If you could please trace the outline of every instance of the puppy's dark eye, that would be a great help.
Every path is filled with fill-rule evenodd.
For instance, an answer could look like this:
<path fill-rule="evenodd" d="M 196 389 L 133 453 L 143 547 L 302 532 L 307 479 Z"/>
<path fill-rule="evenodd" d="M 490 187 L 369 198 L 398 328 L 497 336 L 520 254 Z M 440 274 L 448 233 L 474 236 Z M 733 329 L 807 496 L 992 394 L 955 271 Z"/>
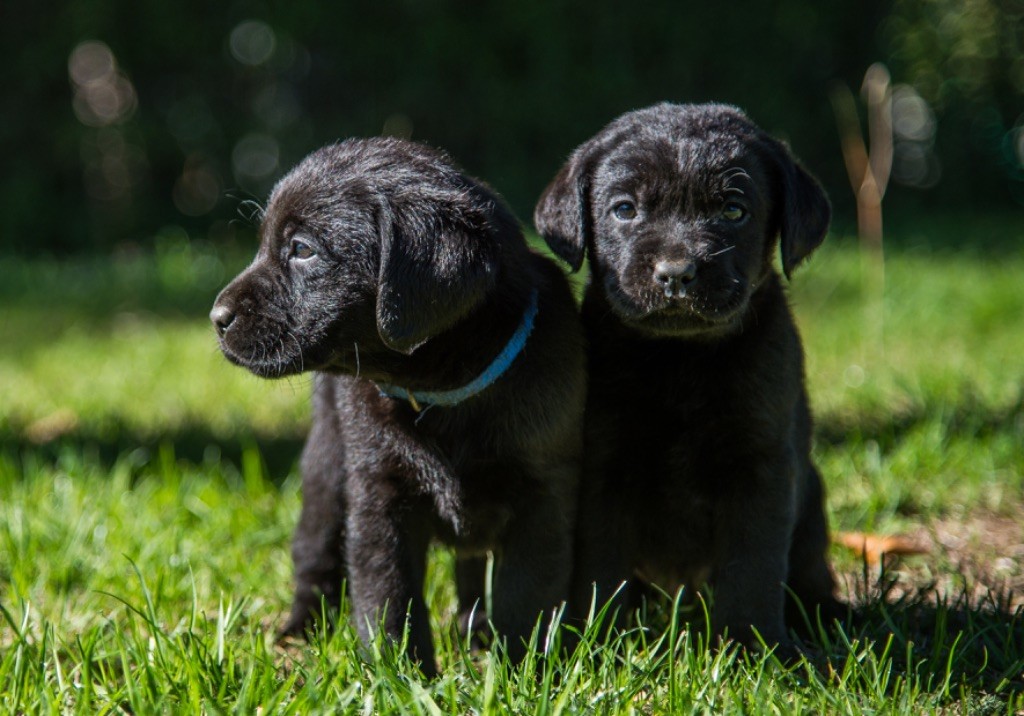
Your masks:
<path fill-rule="evenodd" d="M 316 255 L 315 251 L 305 242 L 297 238 L 291 240 L 289 258 L 300 260 L 308 260 Z"/>
<path fill-rule="evenodd" d="M 615 218 L 620 221 L 630 221 L 636 218 L 637 212 L 635 205 L 631 202 L 627 201 L 623 201 L 613 205 L 612 212 Z"/>
<path fill-rule="evenodd" d="M 739 204 L 730 202 L 723 207 L 721 215 L 727 220 L 731 222 L 737 222 L 741 221 L 746 217 L 747 213 L 745 208 Z"/>

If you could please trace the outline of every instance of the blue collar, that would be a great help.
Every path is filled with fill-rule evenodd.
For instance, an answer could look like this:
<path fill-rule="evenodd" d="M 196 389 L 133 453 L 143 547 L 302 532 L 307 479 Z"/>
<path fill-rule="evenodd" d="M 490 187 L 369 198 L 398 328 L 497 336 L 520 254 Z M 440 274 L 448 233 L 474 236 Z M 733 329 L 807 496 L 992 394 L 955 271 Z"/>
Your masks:
<path fill-rule="evenodd" d="M 454 406 L 488 388 L 507 370 L 523 349 L 532 330 L 538 309 L 538 291 L 534 289 L 520 325 L 504 348 L 479 376 L 461 388 L 445 391 L 423 391 L 415 392 L 395 385 L 378 383 L 377 386 L 383 396 L 407 400 L 416 411 L 422 410 L 424 406 L 438 406 L 449 407 Z"/>

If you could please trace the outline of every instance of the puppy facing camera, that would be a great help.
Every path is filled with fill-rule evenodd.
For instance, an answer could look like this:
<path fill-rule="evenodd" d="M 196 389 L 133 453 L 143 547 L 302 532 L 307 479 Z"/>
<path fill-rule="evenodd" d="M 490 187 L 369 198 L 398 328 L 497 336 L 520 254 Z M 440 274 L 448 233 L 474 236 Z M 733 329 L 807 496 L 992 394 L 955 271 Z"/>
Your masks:
<path fill-rule="evenodd" d="M 588 255 L 591 273 L 582 309 L 589 350 L 590 381 L 572 611 L 583 616 L 595 588 L 599 602 L 615 596 L 625 606 L 631 597 L 615 590 L 623 583 L 637 580 L 673 593 L 679 587 L 711 586 L 713 630 L 753 647 L 756 632 L 769 643 L 787 642 L 787 628 L 803 625 L 802 610 L 827 622 L 841 612 L 826 555 L 828 540 L 821 479 L 810 459 L 811 420 L 805 388 L 802 347 L 774 261 L 778 250 L 787 276 L 823 242 L 830 220 L 830 204 L 819 184 L 780 142 L 767 135 L 738 110 L 726 105 L 659 105 L 622 115 L 575 151 L 545 191 L 536 208 L 535 225 L 553 251 L 577 270 Z"/>
<path fill-rule="evenodd" d="M 265 378 L 315 371 L 312 426 L 302 455 L 303 505 L 293 544 L 297 591 L 284 633 L 303 634 L 326 607 L 336 609 L 346 580 L 354 625 L 365 640 L 380 623 L 389 636 L 400 639 L 408 621 L 408 650 L 428 675 L 436 670 L 423 589 L 428 545 L 436 538 L 457 548 L 457 593 L 464 620 L 483 609 L 486 553 L 494 554 L 490 621 L 507 642 L 511 656 L 519 657 L 537 619 L 568 598 L 585 388 L 583 337 L 572 295 L 559 267 L 529 250 L 514 216 L 488 187 L 460 172 L 444 154 L 411 142 L 393 139 L 348 140 L 313 152 L 274 187 L 260 230 L 261 245 L 253 263 L 221 292 L 210 315 L 227 359 Z"/>

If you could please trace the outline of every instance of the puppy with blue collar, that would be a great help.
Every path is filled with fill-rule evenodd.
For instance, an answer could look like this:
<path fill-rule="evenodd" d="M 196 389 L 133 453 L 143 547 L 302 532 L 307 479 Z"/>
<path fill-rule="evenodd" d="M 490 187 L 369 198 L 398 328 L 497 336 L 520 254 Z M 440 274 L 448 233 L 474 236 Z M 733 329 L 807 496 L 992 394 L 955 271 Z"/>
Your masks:
<path fill-rule="evenodd" d="M 411 142 L 392 139 L 349 140 L 317 150 L 286 175 L 273 190 L 260 230 L 261 244 L 255 261 L 221 292 L 210 315 L 226 358 L 265 378 L 315 371 L 312 427 L 302 456 L 303 506 L 293 545 L 297 589 L 285 633 L 302 634 L 326 607 L 337 608 L 346 579 L 353 622 L 365 640 L 379 624 L 396 641 L 408 622 L 408 652 L 428 675 L 436 670 L 423 589 L 428 545 L 436 539 L 456 547 L 457 594 L 463 614 L 483 614 L 485 554 L 495 556 L 490 619 L 514 658 L 521 656 L 536 621 L 568 597 L 585 391 L 583 334 L 570 290 L 559 267 L 528 249 L 516 219 L 491 190 L 459 171 L 444 154 Z"/>

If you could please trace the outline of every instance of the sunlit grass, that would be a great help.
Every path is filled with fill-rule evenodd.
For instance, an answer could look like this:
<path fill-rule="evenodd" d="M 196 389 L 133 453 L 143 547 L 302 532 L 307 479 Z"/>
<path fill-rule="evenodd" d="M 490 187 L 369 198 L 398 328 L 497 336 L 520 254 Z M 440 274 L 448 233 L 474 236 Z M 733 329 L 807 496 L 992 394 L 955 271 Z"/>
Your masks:
<path fill-rule="evenodd" d="M 181 464 L 167 451 L 143 466 L 127 458 L 107 470 L 69 456 L 51 465 L 0 462 L 0 503 L 5 507 L 0 532 L 3 596 L 0 708 L 7 712 L 55 709 L 88 713 L 127 709 L 134 712 L 281 709 L 289 713 L 328 711 L 455 713 L 655 712 L 710 711 L 858 713 L 865 709 L 908 714 L 966 699 L 965 704 L 1024 705 L 1013 692 L 1024 662 L 1020 617 L 1011 624 L 990 610 L 966 611 L 971 623 L 959 624 L 965 613 L 954 602 L 931 608 L 925 633 L 909 605 L 870 607 L 863 625 L 808 652 L 808 661 L 784 666 L 770 657 L 708 650 L 701 621 L 687 629 L 673 622 L 602 645 L 598 623 L 567 656 L 550 644 L 545 656 L 546 624 L 539 625 L 536 643 L 541 652 L 515 668 L 499 654 L 468 653 L 455 634 L 436 585 L 451 580 L 451 559 L 439 552 L 430 579 L 434 616 L 438 618 L 443 676 L 427 683 L 398 651 L 380 640 L 363 650 L 349 625 L 316 637 L 310 645 L 276 646 L 272 632 L 287 601 L 289 573 L 286 539 L 299 500 L 295 480 L 279 486 L 266 480 L 256 458 L 244 471 Z"/>
<path fill-rule="evenodd" d="M 883 413 L 931 401 L 956 402 L 969 395 L 991 405 L 1004 405 L 1019 398 L 1024 380 L 1024 367 L 1019 359 L 1024 341 L 1024 289 L 1020 278 L 1024 265 L 1024 253 L 983 257 L 916 250 L 891 252 L 885 266 L 885 289 L 882 312 L 868 309 L 863 293 L 862 262 L 850 240 L 836 246 L 826 246 L 797 273 L 791 290 L 806 349 L 811 396 L 818 414 L 855 413 L 876 407 Z"/>
<path fill-rule="evenodd" d="M 64 262 L 0 263 L 0 534 L 0 712 L 150 712 L 575 713 L 764 712 L 787 713 L 913 713 L 948 708 L 959 712 L 1012 713 L 1024 709 L 1024 625 L 997 593 L 980 605 L 941 553 L 918 558 L 947 590 L 940 595 L 898 595 L 872 570 L 862 586 L 867 603 L 858 622 L 813 648 L 802 663 L 783 665 L 769 657 L 706 649 L 702 627 L 668 623 L 601 646 L 595 625 L 568 656 L 554 651 L 516 669 L 498 653 L 469 654 L 455 632 L 451 553 L 433 553 L 427 591 L 444 674 L 432 683 L 383 641 L 364 649 L 347 625 L 306 645 L 277 646 L 272 637 L 290 602 L 289 542 L 300 500 L 294 463 L 307 420 L 309 379 L 262 382 L 223 360 L 204 316 L 218 288 L 249 258 L 169 236 L 157 252 Z M 896 249 L 888 255 L 881 325 L 865 307 L 860 259 L 851 241 L 831 240 L 796 276 L 790 290 L 805 344 L 809 387 L 818 426 L 815 455 L 828 486 L 831 519 L 839 528 L 887 532 L 909 529 L 943 515 L 1016 514 L 1024 494 L 1024 252 L 986 256 Z M 839 566 L 856 572 L 855 560 L 836 549 Z"/>

